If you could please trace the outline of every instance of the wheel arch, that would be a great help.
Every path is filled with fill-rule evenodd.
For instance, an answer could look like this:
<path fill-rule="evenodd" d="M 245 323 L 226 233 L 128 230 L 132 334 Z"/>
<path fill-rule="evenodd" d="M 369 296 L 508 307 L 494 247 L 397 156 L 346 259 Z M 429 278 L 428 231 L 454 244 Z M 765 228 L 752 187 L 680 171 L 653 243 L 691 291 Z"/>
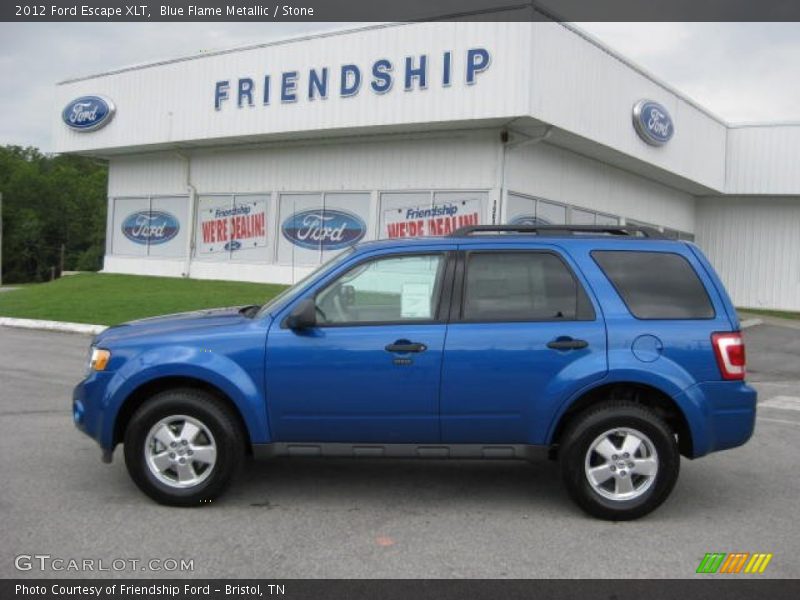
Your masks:
<path fill-rule="evenodd" d="M 200 390 L 210 394 L 223 403 L 233 416 L 245 440 L 247 454 L 252 454 L 252 439 L 243 415 L 235 402 L 219 387 L 205 380 L 196 377 L 186 376 L 165 376 L 149 380 L 141 384 L 130 392 L 120 406 L 114 424 L 112 443 L 112 448 L 122 442 L 128 425 L 136 410 L 158 393 L 169 390 L 180 389 L 187 389 Z"/>
<path fill-rule="evenodd" d="M 603 384 L 585 391 L 571 402 L 557 418 L 549 438 L 551 459 L 557 456 L 558 446 L 565 430 L 573 419 L 582 412 L 601 401 L 610 400 L 627 400 L 646 406 L 662 417 L 670 428 L 678 436 L 678 445 L 681 456 L 694 457 L 694 442 L 692 430 L 684 410 L 669 394 L 650 384 L 632 381 L 616 381 Z"/>

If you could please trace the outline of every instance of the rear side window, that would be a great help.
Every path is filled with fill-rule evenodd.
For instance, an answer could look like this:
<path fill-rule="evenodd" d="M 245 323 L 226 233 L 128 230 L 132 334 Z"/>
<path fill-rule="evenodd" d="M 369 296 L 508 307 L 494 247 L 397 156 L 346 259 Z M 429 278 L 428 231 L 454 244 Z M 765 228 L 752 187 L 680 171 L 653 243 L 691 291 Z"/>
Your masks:
<path fill-rule="evenodd" d="M 705 288 L 689 262 L 679 254 L 661 252 L 613 251 L 593 251 L 592 256 L 612 283 L 633 315 L 640 319 L 709 319 L 715 317 L 715 312 Z"/>
<path fill-rule="evenodd" d="M 594 320 L 594 311 L 583 289 L 563 261 L 556 255 L 545 252 L 472 252 L 467 255 L 462 319 L 469 321 L 536 321 L 563 320 Z"/>

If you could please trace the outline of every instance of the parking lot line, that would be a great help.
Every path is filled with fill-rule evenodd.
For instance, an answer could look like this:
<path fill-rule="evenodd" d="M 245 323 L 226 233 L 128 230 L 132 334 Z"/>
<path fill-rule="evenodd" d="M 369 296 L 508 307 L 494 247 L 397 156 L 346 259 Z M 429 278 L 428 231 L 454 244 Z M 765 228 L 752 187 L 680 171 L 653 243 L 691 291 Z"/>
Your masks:
<path fill-rule="evenodd" d="M 800 411 L 800 397 L 786 396 L 776 396 L 760 403 L 758 408 L 772 408 L 784 410 L 793 410 Z"/>

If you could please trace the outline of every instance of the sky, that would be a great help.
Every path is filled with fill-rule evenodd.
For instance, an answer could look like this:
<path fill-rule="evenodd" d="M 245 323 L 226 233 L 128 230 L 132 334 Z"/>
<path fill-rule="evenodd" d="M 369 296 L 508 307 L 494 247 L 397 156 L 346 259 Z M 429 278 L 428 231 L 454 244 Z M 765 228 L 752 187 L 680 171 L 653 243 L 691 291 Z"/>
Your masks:
<path fill-rule="evenodd" d="M 278 39 L 301 34 L 349 27 L 354 24 L 332 23 L 0 23 L 0 110 L 0 145 L 13 144 L 50 150 L 51 96 L 54 83 L 67 78 L 91 74 L 123 66 Z M 777 121 L 800 121 L 800 23 L 580 23 L 579 26 L 728 122 Z"/>

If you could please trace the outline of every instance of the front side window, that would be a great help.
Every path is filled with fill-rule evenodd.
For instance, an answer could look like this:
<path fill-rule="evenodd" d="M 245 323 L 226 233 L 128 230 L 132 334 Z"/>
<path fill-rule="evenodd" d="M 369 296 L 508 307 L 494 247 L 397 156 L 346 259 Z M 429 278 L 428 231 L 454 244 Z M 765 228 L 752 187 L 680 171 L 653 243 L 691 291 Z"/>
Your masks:
<path fill-rule="evenodd" d="M 562 320 L 590 320 L 594 318 L 593 310 L 586 294 L 569 269 L 558 256 L 547 252 L 493 252 L 489 253 L 470 253 L 467 258 L 462 318 L 467 321 L 539 321 Z"/>
<path fill-rule="evenodd" d="M 411 322 L 422 322 L 435 320 L 437 310 L 445 259 L 443 254 L 431 254 L 377 258 L 360 264 L 347 272 L 317 294 L 316 299 L 318 324 L 351 324 Z"/>

